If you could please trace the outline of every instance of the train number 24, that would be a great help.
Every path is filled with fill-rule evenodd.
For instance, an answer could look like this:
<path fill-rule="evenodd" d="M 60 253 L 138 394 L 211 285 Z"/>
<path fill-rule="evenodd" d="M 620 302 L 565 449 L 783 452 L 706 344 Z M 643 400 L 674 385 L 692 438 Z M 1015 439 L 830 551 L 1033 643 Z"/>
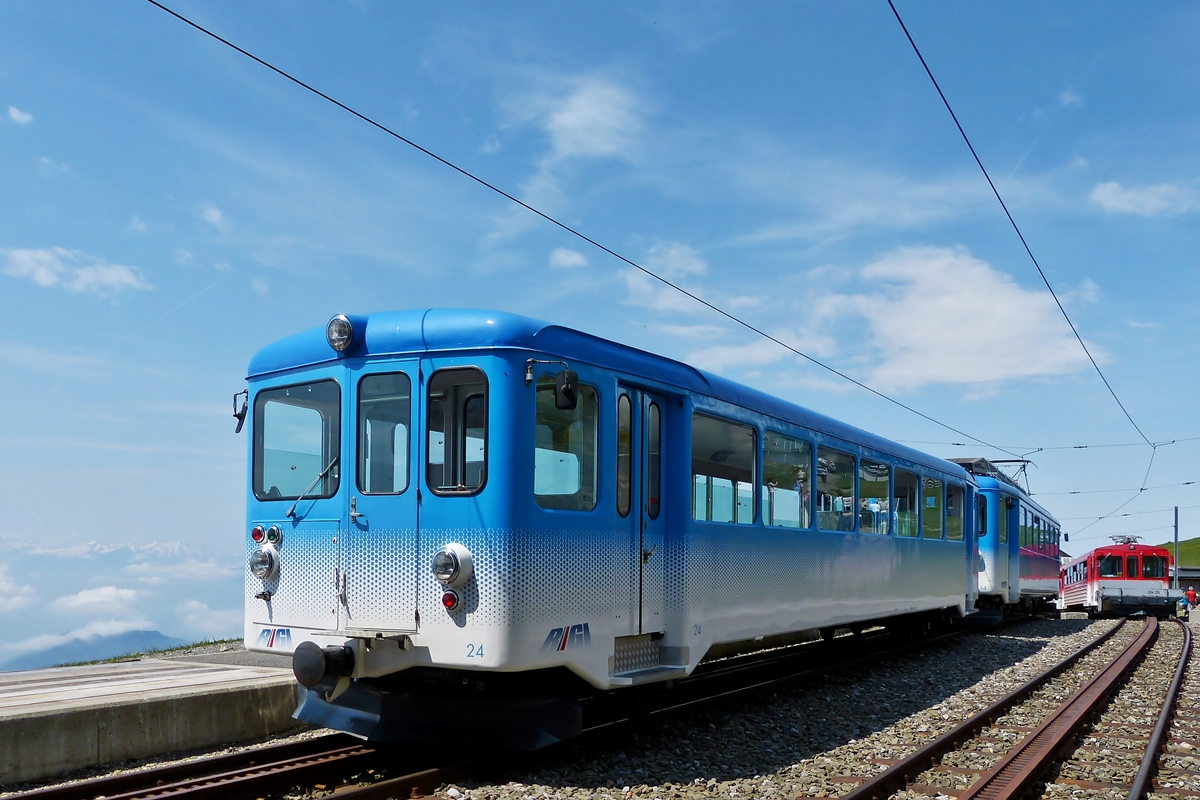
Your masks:
<path fill-rule="evenodd" d="M 484 658 L 484 648 L 482 644 L 477 645 L 473 644 L 467 644 L 467 658 Z"/>

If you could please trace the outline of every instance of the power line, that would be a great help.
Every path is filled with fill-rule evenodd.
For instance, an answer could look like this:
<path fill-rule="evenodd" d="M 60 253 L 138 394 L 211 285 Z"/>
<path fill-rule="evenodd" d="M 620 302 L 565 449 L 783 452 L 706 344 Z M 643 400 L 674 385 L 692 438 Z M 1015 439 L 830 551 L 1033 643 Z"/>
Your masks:
<path fill-rule="evenodd" d="M 1168 508 L 1135 512 L 1128 512 L 1121 514 L 1110 515 L 1101 517 L 1092 516 L 1076 517 L 1058 517 L 1059 521 L 1099 520 L 1110 518 L 1120 518 L 1150 514 L 1167 513 L 1173 512 L 1175 507 Z M 1184 510 L 1200 508 L 1200 505 L 1191 505 L 1187 506 L 1178 506 L 1178 510 Z"/>
<path fill-rule="evenodd" d="M 1148 446 L 1155 447 L 1154 443 L 1145 435 L 1129 413 L 1088 349 L 1077 329 L 1067 313 L 1044 272 L 977 153 L 941 88 L 898 12 L 893 0 L 887 0 L 890 8 L 939 95 L 962 137 L 1028 255 L 1056 303 L 1063 317 L 1107 389 L 1127 419 Z"/>
<path fill-rule="evenodd" d="M 669 287 L 736 324 L 776 344 L 815 365 L 913 414 L 982 445 L 1016 456 L 1017 454 L 996 446 L 940 421 L 851 377 L 831 366 L 805 353 L 637 263 L 498 187 L 301 80 L 162 4 L 156 0 L 146 0 L 152 5 L 286 79 L 475 182 L 525 209 L 546 221 Z"/>
<path fill-rule="evenodd" d="M 1004 445 L 1011 450 L 1024 451 L 1028 454 L 1062 450 L 1080 450 L 1114 448 L 1139 447 L 1145 446 L 1145 442 L 1134 442 L 1130 443 L 1113 443 L 1046 446 L 1032 446 Z M 970 443 L 924 440 L 910 440 L 896 439 L 899 443 L 964 447 L 974 446 Z M 1200 436 L 1173 439 L 1153 443 L 1154 447 L 1164 447 L 1180 443 L 1195 441 L 1200 441 Z"/>
<path fill-rule="evenodd" d="M 1050 492 L 1030 493 L 1031 496 L 1072 495 L 1135 492 L 1144 492 L 1154 490 L 1192 485 L 1197 481 L 1187 481 L 1185 482 L 1155 486 L 1144 486 L 1137 488 L 1114 489 L 1108 490 L 1084 490 L 1060 492 Z"/>

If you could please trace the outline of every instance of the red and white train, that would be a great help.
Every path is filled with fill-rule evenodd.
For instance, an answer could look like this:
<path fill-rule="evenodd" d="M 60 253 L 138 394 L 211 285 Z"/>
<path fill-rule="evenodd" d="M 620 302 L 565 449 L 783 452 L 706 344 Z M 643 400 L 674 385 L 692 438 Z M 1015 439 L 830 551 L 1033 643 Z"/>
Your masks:
<path fill-rule="evenodd" d="M 1165 618 L 1172 614 L 1182 593 L 1169 587 L 1170 568 L 1173 562 L 1170 551 L 1164 547 L 1139 544 L 1136 537 L 1113 537 L 1114 544 L 1097 548 L 1062 565 L 1058 606 L 1060 610 L 1086 611 L 1091 615 L 1126 615 L 1140 613 Z"/>

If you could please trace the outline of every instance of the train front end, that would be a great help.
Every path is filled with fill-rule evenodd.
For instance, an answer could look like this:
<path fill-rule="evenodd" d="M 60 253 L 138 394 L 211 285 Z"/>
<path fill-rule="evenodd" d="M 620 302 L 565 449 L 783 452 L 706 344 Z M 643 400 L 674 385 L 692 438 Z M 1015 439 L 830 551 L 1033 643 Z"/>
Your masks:
<path fill-rule="evenodd" d="M 297 719 L 380 740 L 407 741 L 486 739 L 525 749 L 543 746 L 578 733 L 580 709 L 546 686 L 521 686 L 472 698 L 465 688 L 501 683 L 505 674 L 518 677 L 547 634 L 542 625 L 507 626 L 511 582 L 507 577 L 517 531 L 509 502 L 512 482 L 525 478 L 503 461 L 511 446 L 514 394 L 522 390 L 525 354 L 487 344 L 495 320 L 476 313 L 452 319 L 453 312 L 402 312 L 365 318 L 335 317 L 325 330 L 309 331 L 268 346 L 252 360 L 244 419 L 249 436 L 244 639 L 247 649 L 289 655 L 302 690 Z M 446 320 L 448 331 L 472 330 L 470 347 L 450 332 L 437 344 L 434 319 Z"/>

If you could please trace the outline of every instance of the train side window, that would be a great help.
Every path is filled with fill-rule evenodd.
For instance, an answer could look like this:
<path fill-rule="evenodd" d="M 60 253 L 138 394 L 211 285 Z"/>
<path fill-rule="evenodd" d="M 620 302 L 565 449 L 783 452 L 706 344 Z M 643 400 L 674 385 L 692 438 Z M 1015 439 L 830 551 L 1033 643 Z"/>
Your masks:
<path fill-rule="evenodd" d="M 621 394 L 618 399 L 617 414 L 617 509 L 620 516 L 625 517 L 629 514 L 631 503 L 632 430 L 631 411 L 631 401 L 628 394 Z"/>
<path fill-rule="evenodd" d="M 488 386 L 484 373 L 476 368 L 452 368 L 438 371 L 431 378 L 428 385 L 427 422 L 428 445 L 426 463 L 426 479 L 430 490 L 439 495 L 474 494 L 481 490 L 486 482 L 487 464 L 487 446 Z"/>
<path fill-rule="evenodd" d="M 817 502 L 817 522 L 820 530 L 853 531 L 855 516 L 855 460 L 854 455 L 819 446 L 817 453 L 817 476 L 816 480 Z"/>
<path fill-rule="evenodd" d="M 301 496 L 314 499 L 332 497 L 338 491 L 340 467 L 337 463 L 340 450 L 340 388 L 336 382 L 328 380 L 259 391 L 255 398 L 253 427 L 254 435 L 253 488 L 255 496 L 261 500 L 295 499 Z"/>
<path fill-rule="evenodd" d="M 658 403 L 650 402 L 646 418 L 648 447 L 647 451 L 646 500 L 647 516 L 653 520 L 659 516 L 661 492 L 661 412 Z M 738 521 L 753 521 L 753 513 L 751 509 L 749 520 L 738 519 Z M 753 490 L 750 488 L 751 505 L 753 501 Z M 750 471 L 752 476 L 754 470 L 752 465 Z M 739 486 L 739 499 L 742 492 Z"/>
<path fill-rule="evenodd" d="M 1166 558 L 1162 556 L 1150 555 L 1142 555 L 1142 578 L 1167 578 L 1167 571 Z"/>
<path fill-rule="evenodd" d="M 988 506 L 987 496 L 981 494 L 977 496 L 978 508 L 978 533 L 977 538 L 982 539 L 986 537 L 988 532 L 988 522 L 987 520 Z"/>
<path fill-rule="evenodd" d="M 754 486 L 757 468 L 757 432 L 752 427 L 718 419 L 697 413 L 693 415 L 692 431 L 693 517 L 698 520 L 751 524 L 754 520 Z"/>
<path fill-rule="evenodd" d="M 1006 544 L 1008 536 L 1008 519 L 1010 511 L 1008 504 L 1008 498 L 1003 495 L 997 495 L 997 535 L 999 544 Z"/>
<path fill-rule="evenodd" d="M 942 539 L 944 535 L 944 487 L 942 481 L 926 477 L 923 482 L 922 525 L 922 539 Z"/>
<path fill-rule="evenodd" d="M 357 480 L 359 490 L 365 494 L 401 494 L 408 486 L 409 435 L 411 400 L 411 381 L 405 373 L 369 374 L 359 381 L 358 396 L 358 445 Z"/>
<path fill-rule="evenodd" d="M 807 528 L 811 527 L 812 457 L 812 447 L 810 443 L 768 431 L 765 435 L 762 498 L 762 514 L 765 525 L 794 528 Z"/>
<path fill-rule="evenodd" d="M 1126 558 L 1126 578 L 1135 579 L 1139 577 L 1138 560 L 1138 555 L 1128 555 Z"/>
<path fill-rule="evenodd" d="M 962 486 L 948 484 L 946 491 L 946 539 L 956 541 L 962 541 L 964 537 L 964 517 L 965 491 Z"/>
<path fill-rule="evenodd" d="M 544 508 L 563 510 L 590 511 L 595 508 L 597 488 L 597 457 L 598 397 L 595 387 L 578 383 L 576 407 L 571 410 L 559 409 L 556 404 L 554 375 L 543 375 L 538 379 L 535 395 L 534 492 L 537 504 Z"/>
<path fill-rule="evenodd" d="M 1020 548 L 1029 548 L 1029 538 L 1028 515 L 1027 509 L 1022 506 L 1020 510 Z"/>
<path fill-rule="evenodd" d="M 898 468 L 895 472 L 891 505 L 892 527 L 896 536 L 913 538 L 919 536 L 919 478 L 916 474 Z"/>
<path fill-rule="evenodd" d="M 1123 573 L 1122 562 L 1122 557 L 1119 555 L 1105 555 L 1100 558 L 1099 565 L 1099 578 L 1121 578 Z"/>
<path fill-rule="evenodd" d="M 859 530 L 863 533 L 887 534 L 889 530 L 888 511 L 890 492 L 890 468 L 887 464 L 871 461 L 865 458 L 860 460 L 859 473 Z"/>

